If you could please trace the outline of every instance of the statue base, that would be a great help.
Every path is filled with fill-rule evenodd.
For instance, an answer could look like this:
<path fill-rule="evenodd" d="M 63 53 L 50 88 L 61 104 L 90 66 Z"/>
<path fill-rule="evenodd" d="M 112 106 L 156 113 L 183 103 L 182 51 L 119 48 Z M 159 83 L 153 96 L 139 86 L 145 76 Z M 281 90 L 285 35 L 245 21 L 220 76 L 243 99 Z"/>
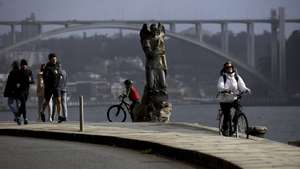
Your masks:
<path fill-rule="evenodd" d="M 168 102 L 168 96 L 166 92 L 158 91 L 150 91 L 145 87 L 141 105 L 136 106 L 136 107 L 133 111 L 133 121 L 136 122 L 169 122 L 171 114 L 172 108 L 172 104 Z"/>

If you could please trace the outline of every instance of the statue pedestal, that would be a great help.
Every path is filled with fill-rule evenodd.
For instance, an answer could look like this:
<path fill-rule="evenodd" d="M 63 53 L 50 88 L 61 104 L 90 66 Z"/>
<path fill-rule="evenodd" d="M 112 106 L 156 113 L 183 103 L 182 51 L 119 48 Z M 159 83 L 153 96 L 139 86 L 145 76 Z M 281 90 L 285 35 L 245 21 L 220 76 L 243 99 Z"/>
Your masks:
<path fill-rule="evenodd" d="M 172 108 L 172 104 L 168 102 L 168 96 L 166 93 L 162 92 L 149 92 L 146 87 L 144 90 L 144 94 L 142 99 L 142 103 L 139 105 L 133 110 L 134 122 L 168 122 L 170 119 Z"/>

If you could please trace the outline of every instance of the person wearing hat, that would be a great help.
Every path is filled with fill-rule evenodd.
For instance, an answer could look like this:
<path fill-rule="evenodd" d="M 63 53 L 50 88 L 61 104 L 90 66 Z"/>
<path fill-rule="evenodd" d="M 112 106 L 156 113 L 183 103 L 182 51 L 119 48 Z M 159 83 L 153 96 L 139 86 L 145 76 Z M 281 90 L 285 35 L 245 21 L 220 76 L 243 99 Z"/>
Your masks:
<path fill-rule="evenodd" d="M 130 106 L 130 113 L 129 111 L 132 121 L 133 119 L 133 117 L 132 112 L 137 105 L 140 104 L 140 95 L 137 89 L 133 84 L 133 81 L 128 79 L 124 81 L 125 89 L 126 89 L 125 94 L 126 98 L 127 96 L 131 102 L 132 102 Z"/>
<path fill-rule="evenodd" d="M 237 72 L 232 63 L 228 61 L 223 66 L 222 70 L 221 70 L 219 79 L 217 85 L 218 93 L 219 91 L 218 97 L 220 104 L 221 109 L 224 115 L 224 122 L 222 127 L 224 132 L 223 135 L 227 136 L 229 135 L 228 130 L 228 123 L 230 120 L 230 114 L 231 108 L 236 108 L 238 104 L 237 103 L 237 94 L 239 94 L 242 92 L 251 93 L 251 89 L 247 88 L 245 83 L 241 76 L 237 74 Z"/>

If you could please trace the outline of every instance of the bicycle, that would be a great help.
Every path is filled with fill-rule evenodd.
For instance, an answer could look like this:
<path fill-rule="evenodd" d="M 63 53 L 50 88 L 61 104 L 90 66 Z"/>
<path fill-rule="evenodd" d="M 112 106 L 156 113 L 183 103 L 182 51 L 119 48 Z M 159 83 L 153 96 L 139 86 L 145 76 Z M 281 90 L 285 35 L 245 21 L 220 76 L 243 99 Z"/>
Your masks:
<path fill-rule="evenodd" d="M 242 106 L 240 102 L 243 94 L 245 94 L 245 92 L 240 92 L 242 93 L 235 95 L 237 96 L 237 100 L 235 101 L 237 105 L 236 106 L 235 111 L 231 111 L 230 118 L 230 119 L 227 125 L 229 128 L 229 136 L 236 136 L 234 137 L 246 136 L 247 140 L 249 137 L 249 129 L 248 120 L 245 114 L 242 110 Z M 224 115 L 221 109 L 219 109 L 217 120 L 219 120 L 219 133 L 220 135 L 224 135 L 225 131 L 223 130 L 224 116 Z M 233 117 L 232 115 L 233 113 Z"/>
<path fill-rule="evenodd" d="M 107 111 L 107 118 L 109 122 L 123 122 L 125 121 L 127 117 L 127 113 L 130 113 L 130 104 L 125 101 L 126 95 L 120 95 L 119 97 L 120 103 L 115 105 L 110 106 Z"/>

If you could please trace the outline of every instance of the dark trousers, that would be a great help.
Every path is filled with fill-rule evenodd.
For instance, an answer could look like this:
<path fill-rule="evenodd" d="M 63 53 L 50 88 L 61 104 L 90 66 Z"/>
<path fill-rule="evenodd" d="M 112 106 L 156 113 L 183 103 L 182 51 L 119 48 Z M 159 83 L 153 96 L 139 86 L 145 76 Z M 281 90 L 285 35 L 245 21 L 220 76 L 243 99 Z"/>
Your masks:
<path fill-rule="evenodd" d="M 236 109 L 238 106 L 238 101 L 236 100 L 237 101 L 227 103 L 221 102 L 220 105 L 222 111 L 224 115 L 224 119 L 222 129 L 224 130 L 222 131 L 227 131 L 229 127 L 229 125 L 231 122 L 232 117 L 231 116 L 231 109 L 234 108 Z"/>
<path fill-rule="evenodd" d="M 29 92 L 28 92 L 24 91 L 26 92 L 21 92 L 19 98 L 20 102 L 19 113 L 18 111 L 18 116 L 19 118 L 22 114 L 24 120 L 27 119 L 26 104 L 26 103 L 28 96 Z"/>
<path fill-rule="evenodd" d="M 129 108 L 130 108 L 130 112 L 129 113 L 131 117 L 131 120 L 134 121 L 134 119 L 133 115 L 134 117 L 133 112 L 134 108 L 140 104 L 140 102 L 138 101 L 132 101 L 132 102 Z"/>

